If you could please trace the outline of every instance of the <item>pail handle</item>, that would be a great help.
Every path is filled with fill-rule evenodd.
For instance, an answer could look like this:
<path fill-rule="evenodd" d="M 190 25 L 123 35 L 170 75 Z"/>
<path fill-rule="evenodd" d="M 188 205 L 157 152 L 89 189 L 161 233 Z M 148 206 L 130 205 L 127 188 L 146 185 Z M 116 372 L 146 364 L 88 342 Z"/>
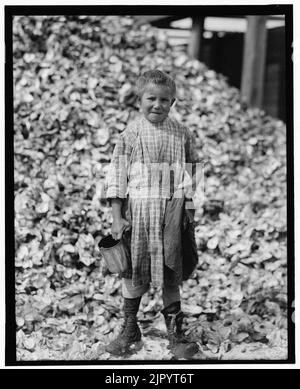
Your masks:
<path fill-rule="evenodd" d="M 132 225 L 128 225 L 130 226 L 124 226 L 122 231 L 122 235 L 123 237 L 123 233 L 127 231 L 130 231 L 132 229 Z"/>
<path fill-rule="evenodd" d="M 127 226 L 123 226 L 123 228 L 121 232 L 121 238 L 119 239 L 122 239 L 124 232 L 129 231 L 133 228 L 132 227 L 131 225 Z"/>

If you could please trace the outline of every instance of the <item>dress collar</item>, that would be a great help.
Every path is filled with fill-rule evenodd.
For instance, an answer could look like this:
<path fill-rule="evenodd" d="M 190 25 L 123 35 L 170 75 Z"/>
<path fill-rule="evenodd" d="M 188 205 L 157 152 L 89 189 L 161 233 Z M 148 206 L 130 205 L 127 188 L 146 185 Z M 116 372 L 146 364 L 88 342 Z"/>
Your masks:
<path fill-rule="evenodd" d="M 169 117 L 167 117 L 162 121 L 157 123 L 153 123 L 149 121 L 142 115 L 141 117 L 143 122 L 151 126 L 152 127 L 156 128 L 160 128 L 162 127 L 170 120 Z"/>

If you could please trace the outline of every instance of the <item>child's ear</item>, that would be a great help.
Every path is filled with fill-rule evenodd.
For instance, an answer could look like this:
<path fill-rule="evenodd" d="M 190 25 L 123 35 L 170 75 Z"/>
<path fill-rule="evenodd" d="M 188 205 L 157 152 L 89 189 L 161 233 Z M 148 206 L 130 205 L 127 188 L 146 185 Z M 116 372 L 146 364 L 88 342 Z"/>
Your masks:
<path fill-rule="evenodd" d="M 171 106 L 175 105 L 176 99 L 174 97 L 171 102 Z"/>

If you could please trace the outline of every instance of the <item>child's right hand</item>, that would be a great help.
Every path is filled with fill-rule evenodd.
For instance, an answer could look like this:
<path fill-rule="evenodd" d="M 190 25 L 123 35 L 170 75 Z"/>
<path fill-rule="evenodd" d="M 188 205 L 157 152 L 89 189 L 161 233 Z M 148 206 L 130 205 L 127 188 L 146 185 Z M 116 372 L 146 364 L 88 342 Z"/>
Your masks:
<path fill-rule="evenodd" d="M 113 219 L 112 227 L 111 228 L 111 232 L 113 239 L 118 240 L 120 240 L 124 231 L 130 227 L 130 224 L 126 219 L 120 218 L 116 219 Z"/>

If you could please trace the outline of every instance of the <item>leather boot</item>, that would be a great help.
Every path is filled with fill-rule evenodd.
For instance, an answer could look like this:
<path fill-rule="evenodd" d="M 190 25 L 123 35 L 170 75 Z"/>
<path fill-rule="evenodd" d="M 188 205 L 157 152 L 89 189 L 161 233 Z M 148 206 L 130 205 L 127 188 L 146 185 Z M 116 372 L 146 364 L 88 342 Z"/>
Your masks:
<path fill-rule="evenodd" d="M 169 347 L 172 352 L 176 358 L 183 358 L 187 359 L 190 358 L 199 351 L 199 347 L 196 343 L 189 340 L 183 333 L 182 326 L 184 315 L 181 310 L 180 301 L 173 303 L 167 307 L 162 311 L 165 321 L 168 334 L 169 343 Z"/>
<path fill-rule="evenodd" d="M 119 333 L 117 337 L 110 343 L 105 347 L 106 351 L 112 354 L 120 356 L 133 352 L 137 349 L 141 340 L 141 332 L 139 327 L 137 323 L 137 318 L 136 316 L 140 305 L 141 297 L 130 299 L 124 298 L 124 321 Z"/>

